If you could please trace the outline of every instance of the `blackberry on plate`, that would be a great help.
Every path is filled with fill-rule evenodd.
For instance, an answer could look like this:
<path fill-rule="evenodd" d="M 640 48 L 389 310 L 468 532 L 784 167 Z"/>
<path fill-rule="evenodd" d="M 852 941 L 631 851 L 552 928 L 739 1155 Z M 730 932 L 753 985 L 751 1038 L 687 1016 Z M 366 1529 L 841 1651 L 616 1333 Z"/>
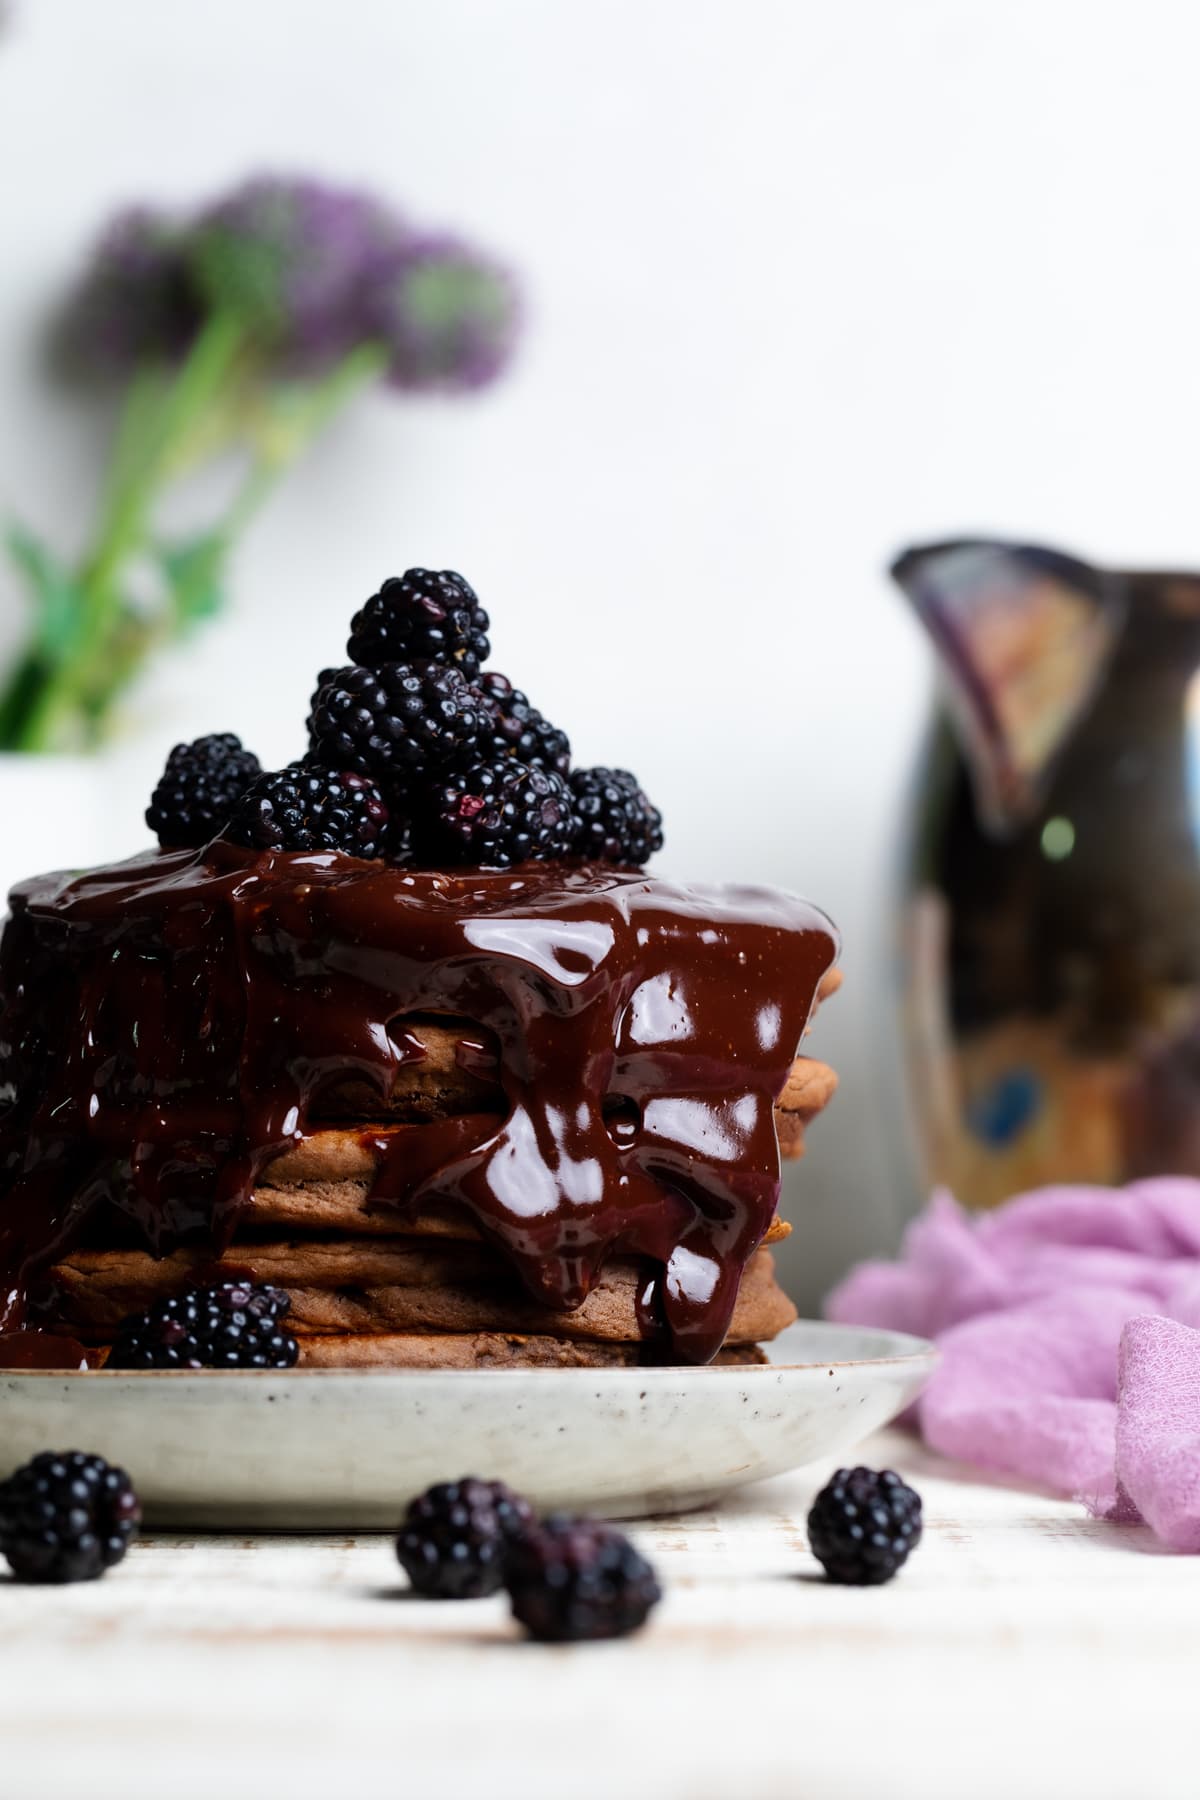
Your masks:
<path fill-rule="evenodd" d="M 855 1585 L 877 1585 L 894 1577 L 920 1539 L 922 1530 L 922 1505 L 919 1496 L 893 1471 L 876 1472 L 861 1466 L 850 1470 L 840 1468 L 817 1496 L 807 1521 L 809 1545 L 831 1581 Z"/>
<path fill-rule="evenodd" d="M 386 854 L 390 811 L 378 787 L 367 776 L 352 770 L 335 770 L 305 761 L 260 776 L 239 800 L 224 834 L 233 841 L 256 849 L 302 852 L 339 851 L 368 860 Z"/>
<path fill-rule="evenodd" d="M 433 796 L 434 817 L 433 828 L 440 850 L 460 864 L 505 867 L 528 860 L 552 860 L 569 855 L 574 828 L 570 793 L 564 778 L 555 772 L 503 759 L 478 763 L 450 777 Z"/>
<path fill-rule="evenodd" d="M 204 736 L 190 743 L 176 745 L 170 753 L 145 815 L 146 822 L 165 848 L 201 847 L 220 833 L 241 795 L 262 770 L 258 758 L 244 748 L 236 734 L 228 733 Z"/>
<path fill-rule="evenodd" d="M 64 1583 L 95 1579 L 122 1560 L 140 1525 L 141 1509 L 128 1475 L 99 1456 L 72 1451 L 63 1453 L 43 1452 L 0 1484 L 0 1550 L 18 1581 L 34 1583 Z"/>
<path fill-rule="evenodd" d="M 474 683 L 485 701 L 486 716 L 482 750 L 493 756 L 508 755 L 528 764 L 548 768 L 565 775 L 570 767 L 571 746 L 566 733 L 549 722 L 529 701 L 524 693 L 514 688 L 507 676 L 495 671 L 486 671 Z"/>
<path fill-rule="evenodd" d="M 281 1320 L 290 1308 L 290 1297 L 280 1289 L 243 1282 L 229 1282 L 168 1298 L 146 1312 L 126 1318 L 120 1326 L 106 1365 L 109 1369 L 283 1369 L 295 1366 L 299 1355 L 297 1340 L 281 1328 Z"/>
<path fill-rule="evenodd" d="M 623 1534 L 610 1526 L 560 1514 L 552 1515 L 524 1535 L 511 1549 L 505 1579 L 514 1616 L 534 1638 L 545 1641 L 579 1641 L 621 1637 L 641 1628 L 662 1594 L 652 1567 Z"/>
<path fill-rule="evenodd" d="M 489 1595 L 502 1585 L 508 1556 L 515 1539 L 534 1522 L 530 1503 L 503 1484 L 467 1477 L 455 1482 L 435 1485 L 410 1503 L 396 1543 L 396 1553 L 416 1592 L 430 1598 L 467 1599 Z"/>
<path fill-rule="evenodd" d="M 353 618 L 347 650 L 353 662 L 377 669 L 390 662 L 407 662 L 418 659 L 457 664 L 464 676 L 475 676 L 490 652 L 488 616 L 470 585 L 457 572 L 412 568 L 401 577 L 389 578 Z"/>
<path fill-rule="evenodd" d="M 630 867 L 640 867 L 663 846 L 662 814 L 651 804 L 634 775 L 626 770 L 597 767 L 573 770 L 569 779 L 577 825 L 574 847 L 577 854 L 590 859 Z"/>
<path fill-rule="evenodd" d="M 417 663 L 388 663 L 377 669 L 352 665 L 334 672 L 316 694 L 310 721 L 312 756 L 333 767 L 358 769 L 402 789 L 473 760 L 483 721 L 480 697 L 458 668 L 426 661 Z"/>

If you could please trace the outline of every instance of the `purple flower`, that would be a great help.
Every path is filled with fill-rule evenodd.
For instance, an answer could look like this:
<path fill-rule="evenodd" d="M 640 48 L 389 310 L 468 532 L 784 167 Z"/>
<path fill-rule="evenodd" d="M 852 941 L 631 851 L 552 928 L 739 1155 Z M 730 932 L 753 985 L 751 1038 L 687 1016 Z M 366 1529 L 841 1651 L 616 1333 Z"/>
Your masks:
<path fill-rule="evenodd" d="M 389 350 L 388 381 L 394 387 L 412 390 L 466 391 L 486 385 L 500 373 L 511 357 L 519 326 L 519 304 L 515 282 L 508 271 L 455 237 L 443 235 L 415 238 L 401 246 L 373 273 L 367 303 L 368 330 Z"/>
<path fill-rule="evenodd" d="M 398 220 L 372 195 L 303 178 L 261 176 L 250 180 L 201 216 L 188 234 L 187 252 L 197 286 L 211 307 L 232 309 L 261 341 L 289 363 L 310 370 L 339 359 L 367 336 L 362 307 L 364 288 L 370 273 L 392 254 L 403 232 Z"/>
<path fill-rule="evenodd" d="M 193 292 L 180 250 L 178 230 L 165 214 L 145 206 L 132 206 L 116 214 L 102 233 L 83 276 L 58 324 L 57 343 L 67 365 L 85 374 L 124 377 L 140 362 L 177 358 L 186 348 L 200 323 L 201 309 Z"/>
<path fill-rule="evenodd" d="M 64 320 L 61 343 L 71 366 L 126 376 L 139 362 L 180 357 L 212 314 L 232 315 L 250 341 L 264 372 L 317 377 L 360 345 L 379 345 L 387 357 L 386 379 L 397 390 L 454 392 L 479 388 L 494 379 L 511 356 L 520 320 L 516 287 L 507 269 L 450 235 L 408 235 L 395 215 L 372 194 L 302 178 L 261 176 L 250 179 L 182 225 L 147 207 L 132 208 L 111 221 Z"/>

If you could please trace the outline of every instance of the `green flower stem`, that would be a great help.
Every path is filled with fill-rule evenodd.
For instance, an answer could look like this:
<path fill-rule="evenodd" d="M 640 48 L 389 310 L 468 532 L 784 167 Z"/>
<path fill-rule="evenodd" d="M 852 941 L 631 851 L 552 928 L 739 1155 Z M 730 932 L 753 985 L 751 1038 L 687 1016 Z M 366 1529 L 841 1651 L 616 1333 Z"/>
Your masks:
<path fill-rule="evenodd" d="M 217 313 L 205 327 L 165 395 L 157 416 L 143 436 L 130 476 L 115 493 L 96 546 L 81 571 L 83 582 L 94 594 L 103 595 L 108 582 L 128 554 L 139 546 L 144 530 L 147 512 L 168 464 L 220 390 L 239 350 L 244 346 L 245 333 L 236 318 Z"/>
<path fill-rule="evenodd" d="M 31 647 L 24 651 L 6 679 L 0 701 L 0 750 L 19 750 L 27 748 L 25 726 L 31 707 L 51 673 L 51 665 L 39 648 Z"/>
<path fill-rule="evenodd" d="M 308 389 L 299 405 L 291 394 L 286 405 L 268 409 L 266 423 L 253 433 L 255 451 L 249 474 L 221 523 L 220 536 L 228 543 L 232 543 L 272 491 L 280 478 L 303 454 L 330 421 L 356 394 L 376 382 L 389 360 L 383 348 L 370 344 L 357 347 L 319 382 Z"/>
<path fill-rule="evenodd" d="M 174 381 L 164 391 L 158 407 L 147 404 L 147 392 L 135 381 L 118 434 L 114 475 L 96 544 L 78 572 L 82 622 L 70 655 L 45 672 L 40 682 L 31 667 L 17 671 L 23 688 L 34 690 L 18 726 L 14 748 L 30 751 L 53 750 L 80 712 L 90 716 L 92 734 L 106 709 L 106 699 L 129 680 L 128 655 L 121 650 L 129 638 L 129 619 L 119 583 L 123 565 L 142 546 L 150 512 L 168 468 L 222 389 L 246 336 L 235 318 L 217 314 L 202 331 Z"/>
<path fill-rule="evenodd" d="M 101 518 L 108 519 L 112 515 L 119 498 L 134 478 L 145 459 L 146 448 L 162 409 L 165 391 L 170 379 L 168 372 L 158 363 L 139 368 L 133 376 L 122 403 L 108 463 L 107 478 L 102 501 Z"/>
<path fill-rule="evenodd" d="M 387 352 L 374 344 L 357 347 L 316 384 L 269 393 L 258 417 L 234 430 L 213 433 L 224 412 L 237 419 L 236 397 L 245 383 L 246 332 L 229 315 L 217 315 L 204 330 L 172 383 L 156 371 L 142 371 L 131 384 L 113 445 L 112 465 L 95 543 L 76 574 L 80 621 L 68 654 L 53 658 L 36 638 L 0 694 L 0 745 L 25 752 L 62 748 L 74 726 L 91 743 L 101 734 L 115 702 L 153 652 L 181 627 L 170 605 L 150 616 L 132 613 L 123 596 L 129 560 L 148 547 L 155 506 L 172 477 L 193 460 L 226 447 L 230 436 L 244 437 L 253 459 L 244 483 L 210 536 L 219 544 L 231 545 L 284 474 L 352 396 L 377 380 L 387 364 Z"/>
<path fill-rule="evenodd" d="M 133 616 L 124 601 L 122 580 L 129 558 L 146 547 L 154 505 L 173 474 L 194 454 L 224 447 L 212 434 L 213 417 L 236 395 L 247 341 L 232 319 L 218 315 L 205 330 L 174 381 L 165 387 L 160 374 L 148 371 L 134 379 L 121 416 L 97 541 L 77 574 L 82 624 L 68 656 L 54 663 L 33 645 L 0 699 L 0 744 L 27 751 L 59 748 L 74 724 L 92 741 L 100 735 L 115 698 L 131 683 L 148 657 L 179 628 L 170 606 L 158 617 Z M 288 387 L 269 396 L 261 416 L 245 431 L 253 454 L 248 476 L 211 537 L 230 546 L 284 474 L 349 400 L 381 376 L 388 356 L 379 345 L 363 345 L 351 352 L 322 380 L 306 388 Z"/>

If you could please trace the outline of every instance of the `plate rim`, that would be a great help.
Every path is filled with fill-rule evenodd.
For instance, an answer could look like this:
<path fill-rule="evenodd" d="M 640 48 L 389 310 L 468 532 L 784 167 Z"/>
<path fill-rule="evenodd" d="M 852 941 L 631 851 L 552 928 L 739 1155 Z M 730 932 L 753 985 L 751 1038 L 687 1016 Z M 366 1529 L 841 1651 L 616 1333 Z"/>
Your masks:
<path fill-rule="evenodd" d="M 0 1383 L 38 1381 L 104 1383 L 178 1381 L 185 1378 L 207 1380 L 216 1377 L 255 1382 L 270 1380 L 307 1383 L 333 1380 L 394 1378 L 419 1379 L 434 1377 L 469 1379 L 524 1376 L 571 1378 L 577 1382 L 618 1377 L 626 1379 L 701 1374 L 711 1377 L 747 1377 L 827 1368 L 831 1370 L 913 1365 L 941 1360 L 935 1341 L 885 1326 L 854 1325 L 841 1321 L 796 1319 L 784 1332 L 803 1326 L 815 1326 L 832 1334 L 871 1331 L 893 1341 L 895 1348 L 875 1357 L 833 1357 L 804 1361 L 727 1364 L 608 1365 L 559 1368 L 531 1365 L 489 1369 L 396 1367 L 293 1368 L 272 1370 L 218 1369 L 158 1370 L 0 1369 Z"/>

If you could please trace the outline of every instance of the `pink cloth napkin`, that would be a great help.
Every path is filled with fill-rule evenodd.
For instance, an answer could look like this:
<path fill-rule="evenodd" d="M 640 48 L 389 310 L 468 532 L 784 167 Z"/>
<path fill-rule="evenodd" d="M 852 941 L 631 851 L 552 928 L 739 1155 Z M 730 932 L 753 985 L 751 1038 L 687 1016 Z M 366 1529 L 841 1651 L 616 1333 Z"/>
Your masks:
<path fill-rule="evenodd" d="M 886 1326 L 937 1338 L 943 1359 L 915 1409 L 926 1442 L 944 1455 L 1025 1477 L 1077 1495 L 1100 1517 L 1145 1521 L 1166 1544 L 1177 1550 L 1200 1550 L 1200 1180 L 1164 1177 L 1118 1189 L 1062 1186 L 1033 1192 L 983 1216 L 968 1215 L 943 1191 L 909 1229 L 898 1263 L 866 1262 L 831 1293 L 825 1308 L 831 1320 Z"/>

